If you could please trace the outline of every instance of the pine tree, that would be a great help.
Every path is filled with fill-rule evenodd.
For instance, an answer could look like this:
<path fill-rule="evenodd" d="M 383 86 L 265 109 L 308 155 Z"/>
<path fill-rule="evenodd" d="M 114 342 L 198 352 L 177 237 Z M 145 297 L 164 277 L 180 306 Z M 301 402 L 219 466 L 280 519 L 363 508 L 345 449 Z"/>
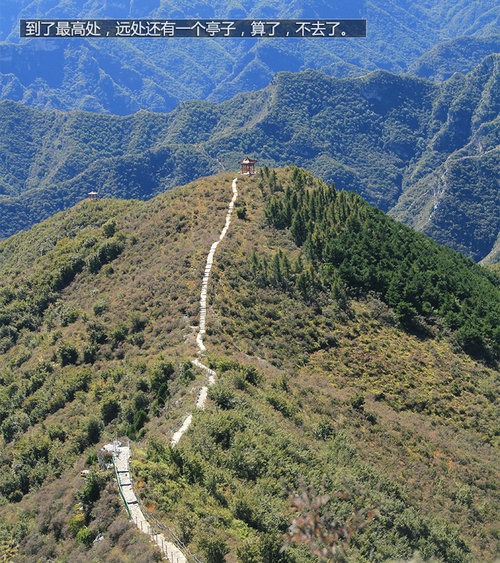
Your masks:
<path fill-rule="evenodd" d="M 295 242 L 298 246 L 302 246 L 306 239 L 307 235 L 307 230 L 302 210 L 296 213 L 292 221 L 291 228 L 291 233 Z"/>
<path fill-rule="evenodd" d="M 294 261 L 292 265 L 292 272 L 295 274 L 300 274 L 303 270 L 303 264 L 302 259 L 300 253 L 299 255 Z"/>
<path fill-rule="evenodd" d="M 250 257 L 250 270 L 253 277 L 257 277 L 257 276 L 260 272 L 261 267 L 260 266 L 260 262 L 257 254 L 254 248 Z"/>
<path fill-rule="evenodd" d="M 290 279 L 290 273 L 291 271 L 290 262 L 286 254 L 282 252 L 281 251 L 280 267 L 282 278 L 286 284 Z"/>
<path fill-rule="evenodd" d="M 307 272 L 302 271 L 304 272 L 300 273 L 297 279 L 297 288 L 301 294 L 304 299 L 308 299 L 309 297 L 309 287 L 310 289 L 309 278 Z"/>
<path fill-rule="evenodd" d="M 274 256 L 271 262 L 269 280 L 273 285 L 281 284 L 283 280 L 282 276 L 280 260 L 280 254 L 281 250 L 279 250 Z"/>
<path fill-rule="evenodd" d="M 277 177 L 276 172 L 277 171 L 273 170 L 270 176 L 269 187 L 270 185 L 270 190 L 272 194 L 276 192 L 277 190 Z"/>

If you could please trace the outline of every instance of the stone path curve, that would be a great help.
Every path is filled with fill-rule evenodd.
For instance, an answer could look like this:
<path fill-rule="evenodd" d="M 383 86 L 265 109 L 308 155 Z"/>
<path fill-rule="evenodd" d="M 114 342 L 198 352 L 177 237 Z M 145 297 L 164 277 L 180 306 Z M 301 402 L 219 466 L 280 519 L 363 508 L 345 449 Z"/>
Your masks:
<path fill-rule="evenodd" d="M 130 448 L 123 446 L 115 446 L 114 453 L 114 459 L 118 483 L 132 520 L 142 532 L 148 534 L 171 563 L 187 563 L 186 555 L 174 544 L 166 540 L 163 534 L 156 534 L 142 512 L 133 488 L 129 466 Z M 200 297 L 200 320 L 199 329 L 196 339 L 199 359 L 203 357 L 206 350 L 203 340 L 206 329 L 206 318 L 208 283 L 216 249 L 226 235 L 230 225 L 231 217 L 238 194 L 236 185 L 237 177 L 232 182 L 233 195 L 227 211 L 225 225 L 221 232 L 218 240 L 213 243 L 208 254 L 202 282 Z M 203 409 L 207 399 L 208 387 L 215 384 L 216 372 L 204 364 L 197 358 L 192 360 L 192 364 L 207 373 L 207 384 L 201 388 L 196 404 L 196 408 Z M 171 446 L 175 447 L 192 422 L 192 414 L 189 414 L 184 420 L 181 427 L 172 435 Z"/>
<path fill-rule="evenodd" d="M 233 178 L 232 187 L 233 195 L 227 211 L 225 225 L 221 232 L 218 240 L 213 243 L 208 254 L 201 287 L 200 300 L 200 319 L 199 330 L 196 338 L 196 342 L 199 349 L 198 356 L 203 358 L 206 348 L 203 342 L 203 337 L 206 331 L 206 318 L 207 302 L 208 282 L 213 264 L 214 256 L 217 247 L 226 235 L 230 225 L 231 217 L 238 194 L 238 191 L 236 186 L 237 178 Z M 214 384 L 216 376 L 216 372 L 203 364 L 199 359 L 193 359 L 192 363 L 207 374 L 207 385 L 202 387 L 196 404 L 196 408 L 204 408 L 208 393 L 208 387 Z M 175 446 L 189 427 L 192 421 L 192 413 L 185 418 L 181 427 L 173 436 L 171 440 L 171 445 Z"/>

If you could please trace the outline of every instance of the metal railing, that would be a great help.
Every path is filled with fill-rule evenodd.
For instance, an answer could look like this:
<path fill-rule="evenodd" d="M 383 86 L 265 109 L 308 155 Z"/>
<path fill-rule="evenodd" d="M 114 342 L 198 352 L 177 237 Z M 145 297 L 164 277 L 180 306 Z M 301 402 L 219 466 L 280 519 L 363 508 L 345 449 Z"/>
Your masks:
<path fill-rule="evenodd" d="M 130 520 L 131 517 L 131 513 L 127 502 L 123 493 L 123 492 L 119 476 L 116 467 L 114 455 L 113 456 L 112 461 L 116 478 L 119 490 L 120 496 L 121 496 L 127 512 Z"/>
<path fill-rule="evenodd" d="M 157 535 L 166 532 L 170 541 L 183 553 L 187 560 L 193 563 L 204 563 L 195 555 L 189 549 L 168 525 L 159 520 L 148 512 L 141 499 L 136 489 L 132 478 L 132 474 L 130 472 L 130 483 L 138 503 L 139 507 L 144 515 L 144 516 L 151 528 L 152 535 Z"/>

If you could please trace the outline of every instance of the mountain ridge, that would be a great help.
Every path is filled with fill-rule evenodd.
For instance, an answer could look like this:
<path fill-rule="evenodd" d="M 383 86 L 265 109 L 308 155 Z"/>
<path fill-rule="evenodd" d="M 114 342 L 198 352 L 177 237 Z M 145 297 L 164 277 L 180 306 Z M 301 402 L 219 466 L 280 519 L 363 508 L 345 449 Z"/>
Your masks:
<path fill-rule="evenodd" d="M 234 168 L 242 154 L 249 153 L 272 166 L 294 162 L 347 189 L 354 190 L 394 216 L 480 261 L 491 252 L 499 231 L 498 218 L 500 206 L 495 178 L 498 140 L 498 56 L 490 55 L 468 75 L 456 74 L 441 84 L 378 70 L 363 77 L 336 79 L 312 70 L 296 74 L 280 72 L 264 90 L 239 95 L 218 105 L 212 102 L 183 102 L 171 114 L 154 114 L 143 111 L 127 117 L 102 116 L 86 113 L 38 113 L 6 101 L 0 104 L 5 123 L 1 138 L 6 161 L 0 179 L 4 195 L 0 197 L 0 208 L 5 219 L 3 237 L 65 205 L 66 200 L 72 204 L 97 187 L 102 193 L 122 197 L 149 197 L 165 189 L 220 170 Z M 50 120 L 60 123 L 60 134 L 52 127 L 46 150 L 33 140 L 49 129 Z M 44 187 L 30 196 L 19 193 L 29 185 Z"/>
<path fill-rule="evenodd" d="M 98 6 L 89 1 L 83 4 L 54 1 L 13 3 L 3 9 L 13 18 L 5 16 L 0 24 L 0 37 L 11 42 L 0 45 L 2 67 L 0 98 L 13 99 L 40 108 L 78 109 L 123 114 L 143 108 L 155 111 L 172 111 L 181 100 L 200 98 L 221 102 L 240 92 L 263 88 L 279 70 L 299 71 L 310 67 L 338 77 L 358 75 L 379 68 L 399 73 L 408 71 L 420 57 L 440 43 L 452 41 L 458 37 L 468 37 L 469 55 L 464 57 L 459 43 L 453 57 L 460 60 L 460 70 L 470 71 L 483 47 L 482 37 L 498 33 L 499 12 L 493 2 L 481 0 L 453 3 L 433 0 L 417 7 L 406 1 L 397 5 L 385 0 L 377 5 L 366 1 L 336 3 L 334 15 L 332 8 L 320 0 L 312 2 L 305 8 L 298 3 L 285 4 L 281 1 L 272 1 L 252 7 L 234 6 L 226 0 L 210 4 L 204 0 L 182 10 L 170 1 L 139 6 L 132 2 L 115 2 Z M 338 41 L 312 38 L 304 41 L 269 39 L 189 40 L 134 39 L 97 41 L 59 38 L 54 43 L 44 39 L 20 42 L 17 20 L 32 17 L 48 18 L 48 13 L 55 18 L 101 18 L 215 18 L 367 18 L 370 32 L 367 40 Z M 438 67 L 447 65 L 442 61 L 431 64 Z M 498 36 L 493 42 L 498 47 Z"/>
<path fill-rule="evenodd" d="M 149 201 L 86 201 L 0 243 L 1 302 L 0 411 L 3 455 L 0 461 L 0 492 L 9 502 L 0 508 L 0 532 L 27 562 L 42 556 L 110 560 L 133 539 L 122 526 L 117 502 L 111 512 L 103 510 L 114 488 L 91 456 L 114 436 L 131 436 L 133 453 L 131 468 L 140 497 L 153 516 L 169 524 L 192 551 L 209 560 L 211 553 L 245 563 L 249 556 L 293 563 L 318 561 L 307 547 L 293 544 L 279 552 L 293 520 L 288 492 L 331 498 L 322 508 L 342 526 L 356 510 L 365 522 L 346 545 L 347 555 L 362 561 L 411 557 L 416 551 L 423 557 L 459 561 L 493 558 L 497 552 L 493 524 L 496 513 L 496 365 L 474 359 L 478 340 L 468 330 L 478 322 L 496 324 L 493 317 L 500 301 L 498 275 L 404 227 L 362 201 L 358 195 L 335 190 L 305 171 L 292 167 L 238 179 L 239 196 L 231 226 L 217 253 L 210 279 L 206 341 L 210 366 L 220 375 L 203 412 L 196 412 L 189 430 L 173 452 L 166 437 L 189 413 L 206 378 L 188 363 L 196 346 L 200 286 L 210 245 L 219 238 L 231 197 L 232 174 L 224 173 L 172 190 Z M 86 461 L 93 477 L 87 482 L 77 475 Z M 384 271 L 392 272 L 391 290 L 384 293 Z M 458 351 L 468 345 L 470 356 Z"/>

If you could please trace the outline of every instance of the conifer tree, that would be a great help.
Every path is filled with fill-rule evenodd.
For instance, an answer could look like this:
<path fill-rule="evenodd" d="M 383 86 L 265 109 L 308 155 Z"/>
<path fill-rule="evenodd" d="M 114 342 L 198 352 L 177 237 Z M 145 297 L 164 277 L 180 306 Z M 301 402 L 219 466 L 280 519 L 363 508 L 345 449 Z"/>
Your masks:
<path fill-rule="evenodd" d="M 295 242 L 298 246 L 302 246 L 306 239 L 307 233 L 306 224 L 301 210 L 297 213 L 296 213 L 292 221 L 291 228 L 291 233 Z"/>

